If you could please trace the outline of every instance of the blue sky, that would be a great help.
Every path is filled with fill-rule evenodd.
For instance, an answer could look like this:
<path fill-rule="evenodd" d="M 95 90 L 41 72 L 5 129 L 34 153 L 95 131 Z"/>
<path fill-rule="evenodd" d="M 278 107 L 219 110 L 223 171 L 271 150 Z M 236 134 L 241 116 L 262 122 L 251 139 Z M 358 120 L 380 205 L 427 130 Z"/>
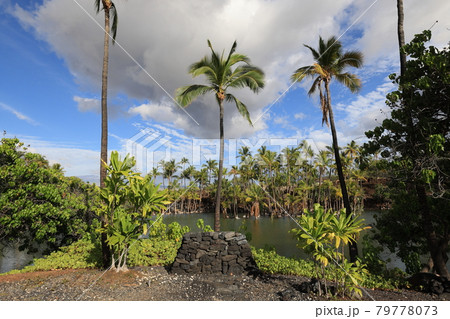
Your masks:
<path fill-rule="evenodd" d="M 292 86 L 289 79 L 294 70 L 313 61 L 305 44 L 317 47 L 318 37 L 340 36 L 345 48 L 361 50 L 365 56 L 365 66 L 358 70 L 348 69 L 363 80 L 363 89 L 357 94 L 350 94 L 348 90 L 338 85 L 332 85 L 332 99 L 341 146 L 353 140 L 364 142 L 364 132 L 372 128 L 388 114 L 383 97 L 394 88 L 386 76 L 398 70 L 395 0 L 366 1 L 321 1 L 319 5 L 310 1 L 286 0 L 181 1 L 115 0 L 120 20 L 116 46 L 111 46 L 109 88 L 109 149 L 133 153 L 137 158 L 140 169 L 145 171 L 161 159 L 188 157 L 193 164 L 202 164 L 208 157 L 216 158 L 218 151 L 218 109 L 212 97 L 201 98 L 182 112 L 170 99 L 178 86 L 202 82 L 201 78 L 192 79 L 187 72 L 188 66 L 209 53 L 205 39 L 210 39 L 217 50 L 228 50 L 234 40 L 238 41 L 237 51 L 245 54 L 266 73 L 266 87 L 258 96 L 245 89 L 234 92 L 248 106 L 254 126 L 248 126 L 231 104 L 226 107 L 225 134 L 227 138 L 226 164 L 233 164 L 235 151 L 243 144 L 255 149 L 264 144 L 277 151 L 306 139 L 314 148 L 331 144 L 329 129 L 321 126 L 321 116 L 317 97 L 308 97 L 306 93 L 310 83 Z M 98 174 L 100 141 L 100 113 L 101 60 L 103 52 L 103 14 L 95 15 L 93 0 L 68 0 L 26 1 L 0 0 L 0 129 L 10 137 L 16 136 L 31 146 L 31 150 L 42 153 L 52 162 L 60 162 L 68 175 L 82 176 Z M 450 26 L 446 20 L 450 9 L 450 3 L 444 0 L 420 1 L 405 1 L 405 21 L 406 41 L 439 20 L 432 30 L 434 44 L 442 47 L 448 43 Z"/>

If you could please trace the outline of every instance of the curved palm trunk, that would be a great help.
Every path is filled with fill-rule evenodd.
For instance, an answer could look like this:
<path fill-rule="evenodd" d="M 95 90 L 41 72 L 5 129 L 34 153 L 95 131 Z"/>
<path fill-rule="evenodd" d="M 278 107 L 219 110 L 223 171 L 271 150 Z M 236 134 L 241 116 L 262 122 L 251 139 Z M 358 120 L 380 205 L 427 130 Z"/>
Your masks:
<path fill-rule="evenodd" d="M 224 139 L 223 118 L 224 114 L 223 107 L 223 100 L 219 100 L 220 118 L 219 124 L 220 136 L 220 144 L 219 161 L 218 181 L 216 196 L 215 214 L 214 219 L 214 231 L 220 231 L 220 207 L 221 199 L 222 177 L 223 166 L 224 154 Z"/>
<path fill-rule="evenodd" d="M 325 81 L 326 93 L 326 101 L 328 108 L 329 119 L 332 136 L 333 145 L 333 149 L 335 157 L 337 171 L 343 197 L 344 207 L 345 207 L 347 216 L 352 214 L 350 203 L 345 180 L 343 172 L 342 165 L 339 152 L 339 148 L 334 120 L 334 116 L 331 104 L 331 99 L 329 87 L 329 81 Z M 358 254 L 357 249 L 356 243 L 350 242 L 349 247 L 350 261 L 355 262 Z"/>

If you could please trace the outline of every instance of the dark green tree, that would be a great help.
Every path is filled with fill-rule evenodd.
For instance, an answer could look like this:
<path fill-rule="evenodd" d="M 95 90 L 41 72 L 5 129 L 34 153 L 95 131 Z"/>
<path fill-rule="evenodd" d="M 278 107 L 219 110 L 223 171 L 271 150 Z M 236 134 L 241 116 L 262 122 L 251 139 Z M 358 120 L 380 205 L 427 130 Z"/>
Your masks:
<path fill-rule="evenodd" d="M 89 185 L 74 177 L 64 177 L 63 173 L 59 164 L 50 166 L 47 160 L 39 154 L 27 152 L 22 143 L 16 138 L 2 138 L 0 146 L 0 240 L 7 241 L 19 241 L 21 245 L 20 249 L 27 249 L 32 252 L 39 244 L 45 243 L 50 251 L 60 246 L 69 244 L 74 241 L 81 238 L 89 229 L 91 222 L 95 216 L 96 205 L 94 200 L 96 196 L 94 186 Z"/>
<path fill-rule="evenodd" d="M 397 90 L 387 95 L 387 104 L 391 109 L 391 117 L 383 121 L 382 125 L 366 133 L 370 141 L 364 146 L 372 153 L 379 152 L 388 161 L 394 187 L 392 190 L 394 202 L 393 209 L 379 218 L 380 240 L 390 245 L 392 249 L 399 248 L 399 254 L 403 255 L 403 259 L 412 259 L 408 251 L 418 253 L 428 252 L 435 270 L 440 275 L 449 278 L 446 266 L 450 234 L 450 217 L 448 210 L 450 199 L 450 71 L 450 52 L 448 47 L 441 49 L 425 45 L 431 38 L 431 31 L 427 30 L 415 36 L 413 40 L 401 49 L 409 56 L 403 76 L 391 75 L 391 79 L 399 86 Z M 404 219 L 400 211 L 410 217 Z M 403 236 L 397 236 L 401 232 Z"/>

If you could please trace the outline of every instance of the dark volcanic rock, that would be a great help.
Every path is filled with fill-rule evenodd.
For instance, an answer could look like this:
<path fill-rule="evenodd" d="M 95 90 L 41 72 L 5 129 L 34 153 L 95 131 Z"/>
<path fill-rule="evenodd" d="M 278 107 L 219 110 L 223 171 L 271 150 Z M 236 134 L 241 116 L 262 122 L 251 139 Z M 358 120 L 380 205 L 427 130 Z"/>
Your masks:
<path fill-rule="evenodd" d="M 178 274 L 185 273 L 218 273 L 238 275 L 243 274 L 254 274 L 260 272 L 257 268 L 251 252 L 251 249 L 244 235 L 236 232 L 204 232 L 202 233 L 189 233 L 185 234 L 182 240 L 182 244 L 178 251 L 176 260 L 170 267 L 171 271 Z"/>

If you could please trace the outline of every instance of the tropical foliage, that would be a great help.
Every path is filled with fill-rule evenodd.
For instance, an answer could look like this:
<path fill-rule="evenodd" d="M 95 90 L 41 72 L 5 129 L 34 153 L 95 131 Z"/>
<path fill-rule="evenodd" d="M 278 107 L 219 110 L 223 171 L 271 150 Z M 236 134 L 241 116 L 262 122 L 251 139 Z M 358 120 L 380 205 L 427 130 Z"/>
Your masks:
<path fill-rule="evenodd" d="M 316 271 L 316 276 L 320 278 L 326 279 L 325 268 L 333 263 L 335 267 L 334 279 L 337 290 L 343 294 L 354 292 L 361 294 L 361 290 L 358 287 L 361 281 L 361 275 L 366 271 L 359 261 L 352 263 L 347 261 L 344 257 L 345 252 L 344 248 L 357 239 L 359 232 L 370 227 L 364 227 L 362 219 L 355 219 L 350 215 L 345 214 L 345 209 L 338 212 L 326 211 L 317 203 L 312 212 L 306 211 L 298 220 L 299 228 L 292 230 L 299 242 L 298 247 L 311 255 L 318 266 L 320 266 L 320 271 Z M 325 292 L 327 293 L 327 285 L 325 284 Z"/>
<path fill-rule="evenodd" d="M 223 184 L 221 190 L 221 212 L 225 217 L 252 216 L 267 216 L 300 215 L 304 209 L 312 210 L 315 203 L 319 203 L 326 209 L 339 210 L 344 207 L 342 194 L 331 149 L 325 149 L 316 154 L 307 142 L 303 141 L 296 147 L 285 148 L 280 152 L 270 151 L 264 145 L 253 154 L 248 147 L 244 146 L 239 149 L 239 162 L 228 170 L 223 170 Z M 173 202 L 169 210 L 170 213 L 183 213 L 206 212 L 214 209 L 214 198 L 217 191 L 218 161 L 209 160 L 200 168 L 190 165 L 188 159 L 183 163 L 173 161 L 170 175 L 164 174 L 166 161 L 161 163 L 160 170 L 156 170 L 152 176 L 162 176 L 169 197 Z M 377 166 L 378 159 L 363 154 L 361 147 L 353 141 L 341 150 L 344 174 L 347 180 L 351 209 L 358 215 L 362 212 L 366 196 L 365 189 L 369 181 L 380 182 L 385 177 L 383 169 Z M 384 198 L 380 194 L 375 204 L 381 205 L 385 203 Z"/>
<path fill-rule="evenodd" d="M 50 251 L 60 246 L 69 244 L 74 241 L 80 239 L 82 235 L 93 230 L 92 223 L 96 217 L 94 213 L 98 204 L 97 191 L 93 186 L 83 183 L 80 179 L 73 177 L 65 177 L 60 164 L 50 165 L 46 159 L 39 154 L 28 152 L 23 143 L 16 138 L 2 138 L 0 146 L 0 240 L 10 242 L 18 242 L 21 249 L 35 250 L 39 244 L 45 243 Z"/>
<path fill-rule="evenodd" d="M 450 219 L 447 208 L 450 197 L 450 153 L 450 122 L 448 118 L 450 111 L 450 52 L 449 48 L 439 49 L 433 46 L 425 46 L 431 38 L 431 32 L 427 30 L 420 34 L 402 48 L 403 52 L 409 56 L 403 75 L 398 76 L 394 74 L 390 77 L 399 89 L 387 95 L 387 103 L 391 110 L 391 116 L 373 130 L 366 133 L 370 140 L 366 147 L 369 152 L 380 153 L 390 174 L 391 186 L 390 191 L 393 202 L 393 209 L 378 218 L 380 243 L 389 247 L 392 251 L 396 251 L 405 263 L 410 266 L 408 270 L 412 272 L 420 270 L 420 262 L 418 256 L 426 252 L 430 255 L 429 269 L 434 268 L 440 276 L 450 277 L 446 266 L 450 237 Z"/>
<path fill-rule="evenodd" d="M 190 66 L 189 72 L 194 77 L 201 75 L 205 75 L 208 81 L 208 85 L 192 85 L 179 88 L 176 93 L 176 99 L 180 105 L 186 106 L 193 102 L 193 100 L 202 95 L 209 93 L 213 93 L 217 101 L 219 108 L 219 125 L 220 147 L 215 206 L 215 214 L 214 231 L 220 231 L 220 208 L 223 203 L 221 199 L 222 191 L 222 183 L 224 152 L 224 102 L 229 102 L 234 103 L 240 114 L 251 124 L 250 115 L 248 111 L 247 106 L 227 90 L 231 89 L 248 87 L 256 94 L 264 85 L 264 74 L 262 70 L 250 64 L 250 60 L 246 55 L 235 53 L 237 45 L 236 40 L 233 44 L 228 56 L 221 55 L 214 51 L 210 41 L 208 39 L 208 45 L 211 51 L 211 57 L 206 57 Z"/>
<path fill-rule="evenodd" d="M 148 236 L 148 223 L 152 213 L 159 212 L 169 203 L 166 199 L 165 191 L 159 191 L 158 187 L 154 185 L 152 180 L 143 177 L 132 170 L 135 165 L 135 159 L 127 155 L 122 161 L 119 157 L 119 153 L 113 151 L 110 157 L 110 163 L 107 167 L 108 174 L 105 180 L 105 185 L 100 191 L 100 196 L 104 204 L 101 210 L 99 210 L 102 220 L 106 221 L 106 225 L 99 230 L 107 235 L 107 242 L 112 252 L 111 261 L 112 259 L 111 268 L 119 270 L 127 270 L 127 261 L 128 251 L 131 245 L 137 240 L 140 235 Z"/>
<path fill-rule="evenodd" d="M 309 96 L 318 90 L 322 113 L 322 126 L 324 122 L 330 127 L 332 135 L 332 145 L 343 200 L 347 215 L 352 215 L 351 207 L 340 155 L 338 142 L 331 99 L 330 85 L 333 78 L 345 86 L 353 93 L 357 92 L 361 87 L 361 80 L 355 75 L 344 71 L 348 67 L 361 67 L 363 62 L 363 56 L 361 52 L 357 51 L 349 51 L 343 52 L 341 42 L 334 36 L 325 41 L 320 36 L 318 51 L 307 45 L 305 45 L 311 52 L 315 61 L 314 65 L 305 66 L 298 68 L 294 73 L 291 78 L 293 82 L 300 82 L 308 76 L 313 78 L 313 84 L 308 92 Z M 352 245 L 350 251 L 350 257 L 354 261 L 357 255 L 356 246 Z"/>

